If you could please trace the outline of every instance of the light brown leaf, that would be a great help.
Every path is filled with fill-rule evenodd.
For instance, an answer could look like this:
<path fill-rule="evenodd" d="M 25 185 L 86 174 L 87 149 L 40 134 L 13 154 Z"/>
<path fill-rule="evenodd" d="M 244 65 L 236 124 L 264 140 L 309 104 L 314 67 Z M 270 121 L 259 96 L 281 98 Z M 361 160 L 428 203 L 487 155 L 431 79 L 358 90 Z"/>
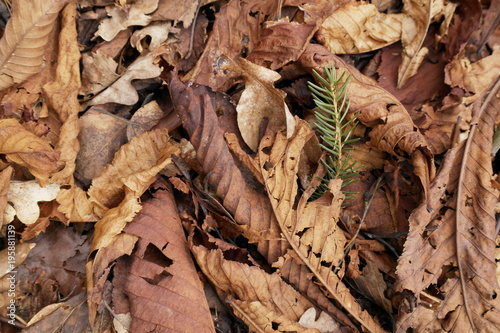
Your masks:
<path fill-rule="evenodd" d="M 248 146 L 254 151 L 256 151 L 259 143 L 259 133 L 262 123 L 265 118 L 269 121 L 268 126 L 275 128 L 279 128 L 284 125 L 287 130 L 287 135 L 290 137 L 294 130 L 294 119 L 284 101 L 285 94 L 274 87 L 274 82 L 280 78 L 279 74 L 264 67 L 256 65 L 242 58 L 238 58 L 237 62 L 227 59 L 225 63 L 220 66 L 222 70 L 228 70 L 239 74 L 245 78 L 245 89 L 242 93 L 236 108 L 238 115 L 238 125 L 243 138 Z"/>
<path fill-rule="evenodd" d="M 118 205 L 125 196 L 125 189 L 129 189 L 137 199 L 144 192 L 154 179 L 159 172 L 166 166 L 171 163 L 171 155 L 179 152 L 179 148 L 169 143 L 169 136 L 165 129 L 148 132 L 134 138 L 117 152 L 112 163 L 105 168 L 101 175 L 94 179 L 88 193 L 91 200 L 96 206 L 95 211 L 98 216 L 103 216 L 107 210 Z"/>
<path fill-rule="evenodd" d="M 317 36 L 319 42 L 323 43 L 332 53 L 341 54 L 345 54 L 362 53 L 376 50 L 400 40 L 404 15 L 400 14 L 388 14 L 380 13 L 373 4 L 360 2 L 350 2 L 332 13 L 322 24 Z"/>
<path fill-rule="evenodd" d="M 27 257 L 29 253 L 36 245 L 35 243 L 22 243 L 13 245 L 12 242 L 16 243 L 15 242 L 15 228 L 11 225 L 7 227 L 6 236 L 6 240 L 8 240 L 6 243 L 7 247 L 0 252 L 0 279 L 3 279 L 6 275 L 10 276 L 9 272 L 15 271 L 15 268 L 22 264 Z M 4 292 L 6 290 L 0 290 L 0 292 Z M 9 287 L 7 290 L 12 288 Z"/>
<path fill-rule="evenodd" d="M 375 264 L 371 261 L 367 261 L 367 265 L 363 269 L 361 275 L 354 279 L 354 282 L 357 287 L 362 293 L 364 295 L 381 307 L 388 313 L 392 313 L 392 306 L 390 301 L 386 298 L 385 293 L 387 286 L 383 276 Z"/>
<path fill-rule="evenodd" d="M 49 36 L 52 31 L 60 10 L 70 1 L 68 0 L 26 0 L 22 1 L 13 1 L 12 6 L 12 17 L 8 22 L 3 36 L 0 42 L 0 90 L 6 89 L 16 83 L 22 82 L 32 75 L 38 73 L 44 61 L 43 56 Z"/>
<path fill-rule="evenodd" d="M 154 22 L 150 24 L 144 28 L 140 30 L 135 31 L 132 35 L 130 39 L 130 44 L 134 47 L 141 53 L 145 50 L 154 51 L 158 49 L 162 43 L 166 41 L 168 37 L 172 24 L 169 22 L 162 21 L 160 22 Z M 145 49 L 143 42 L 145 38 L 149 38 L 149 44 Z"/>
<path fill-rule="evenodd" d="M 11 179 L 13 172 L 13 167 L 9 166 L 0 172 L 0 226 L 7 224 L 6 220 L 13 219 L 13 216 L 6 216 L 7 214 L 6 208 L 8 199 L 7 196 Z"/>
<path fill-rule="evenodd" d="M 198 229 L 193 229 L 189 237 L 190 248 L 195 257 L 196 261 L 204 273 L 216 288 L 220 296 L 233 307 L 237 315 L 251 327 L 258 331 L 272 332 L 272 322 L 275 321 L 280 324 L 289 325 L 300 317 L 311 305 L 309 301 L 281 279 L 277 274 L 268 274 L 254 263 L 246 251 L 214 238 Z M 264 309 L 268 314 L 262 317 Z"/>
<path fill-rule="evenodd" d="M 161 108 L 156 101 L 151 101 L 137 110 L 135 112 L 130 120 L 132 123 L 128 123 L 126 132 L 128 140 L 149 130 L 155 126 L 161 118 L 165 116 L 164 112 Z"/>
<path fill-rule="evenodd" d="M 47 181 L 49 177 L 57 168 L 57 160 L 60 154 L 53 150 L 50 144 L 25 129 L 14 119 L 0 119 L 0 154 L 6 154 L 7 159 L 22 166 L 26 166 L 36 178 L 43 183 Z"/>
<path fill-rule="evenodd" d="M 125 257 L 118 260 L 116 272 L 122 275 L 120 284 L 129 301 L 132 319 L 131 332 L 150 332 L 156 330 L 186 332 L 215 332 L 214 326 L 203 288 L 191 256 L 180 218 L 178 214 L 175 200 L 169 185 L 160 181 L 153 186 L 155 190 L 153 197 L 144 203 L 141 212 L 126 227 L 124 231 L 129 234 L 139 237 L 136 247 L 130 257 Z M 163 312 L 164 316 L 157 315 Z"/>
<path fill-rule="evenodd" d="M 338 324 L 329 316 L 325 312 L 321 312 L 318 317 L 315 308 L 310 308 L 300 317 L 299 323 L 304 326 L 310 328 L 315 328 L 321 331 L 321 333 L 329 333 L 342 332 Z"/>
<path fill-rule="evenodd" d="M 157 66 L 155 58 L 156 58 L 156 54 L 149 52 L 138 57 L 114 83 L 91 100 L 86 104 L 87 106 L 111 103 L 117 103 L 127 105 L 132 105 L 138 102 L 139 97 L 137 91 L 132 85 L 131 80 L 148 79 L 158 77 L 161 73 L 161 68 Z"/>
<path fill-rule="evenodd" d="M 170 21 L 183 22 L 183 27 L 186 28 L 190 26 L 195 18 L 195 16 L 199 7 L 206 5 L 212 2 L 214 2 L 210 0 L 173 0 L 169 1 L 159 1 L 157 10 L 151 15 L 154 20 L 165 21 Z"/>
<path fill-rule="evenodd" d="M 51 176 L 51 182 L 55 182 L 61 184 L 68 184 L 73 177 L 75 169 L 75 162 L 80 146 L 77 138 L 79 130 L 78 114 L 80 110 L 80 106 L 78 100 L 78 93 L 81 85 L 80 78 L 80 53 L 77 41 L 76 16 L 76 4 L 72 2 L 62 10 L 62 26 L 59 38 L 59 51 L 55 76 L 55 80 L 45 85 L 43 89 L 47 99 L 54 111 L 57 113 L 62 124 L 59 135 L 59 140 L 55 148 L 60 154 L 58 163 L 60 170 Z"/>
<path fill-rule="evenodd" d="M 296 199 L 300 194 L 297 178 L 300 154 L 306 143 L 315 133 L 305 121 L 299 120 L 297 124 L 296 131 L 289 141 L 281 131 L 274 137 L 270 131 L 265 135 L 259 148 L 259 160 L 266 185 L 267 192 L 283 235 L 290 244 L 296 257 L 303 265 L 307 266 L 317 280 L 328 291 L 329 295 L 342 305 L 354 318 L 368 330 L 372 332 L 384 332 L 379 323 L 367 312 L 362 309 L 341 280 L 343 273 L 343 268 L 339 266 L 343 258 L 346 241 L 344 234 L 337 224 L 339 218 L 344 195 L 340 190 L 342 179 L 331 180 L 328 186 L 329 190 L 319 199 L 309 202 L 310 197 L 317 187 L 314 183 L 307 188 L 294 209 Z"/>
<path fill-rule="evenodd" d="M 87 97 L 96 95 L 105 89 L 120 77 L 116 72 L 118 64 L 110 57 L 98 50 L 90 54 L 83 54 L 82 59 L 83 70 L 82 75 L 82 81 L 81 94 Z"/>
<path fill-rule="evenodd" d="M 139 0 L 129 4 L 127 4 L 123 7 L 116 5 L 107 6 L 106 9 L 109 18 L 103 20 L 99 26 L 96 36 L 99 36 L 108 41 L 112 40 L 119 32 L 130 26 L 146 26 L 151 22 L 151 18 L 150 14 L 156 10 L 158 6 L 158 0 Z"/>
<path fill-rule="evenodd" d="M 428 319 L 424 323 L 437 327 L 450 328 L 458 322 L 462 331 L 475 331 L 494 332 L 500 330 L 500 297 L 500 287 L 496 278 L 495 247 L 495 205 L 498 201 L 498 190 L 493 188 L 491 183 L 492 171 L 490 155 L 494 121 L 500 102 L 498 94 L 500 87 L 500 80 L 496 84 L 491 90 L 482 104 L 477 103 L 468 140 L 453 148 L 447 153 L 439 174 L 431 185 L 429 205 L 422 204 L 410 217 L 410 231 L 403 254 L 398 261 L 396 288 L 413 292 L 419 301 L 420 292 L 432 285 L 432 290 L 438 289 L 443 298 L 438 307 L 430 311 L 420 306 L 413 312 L 401 304 L 398 325 L 402 331 L 412 327 L 418 330 L 423 324 L 421 318 L 425 312 Z M 429 226 L 436 230 L 425 231 Z"/>

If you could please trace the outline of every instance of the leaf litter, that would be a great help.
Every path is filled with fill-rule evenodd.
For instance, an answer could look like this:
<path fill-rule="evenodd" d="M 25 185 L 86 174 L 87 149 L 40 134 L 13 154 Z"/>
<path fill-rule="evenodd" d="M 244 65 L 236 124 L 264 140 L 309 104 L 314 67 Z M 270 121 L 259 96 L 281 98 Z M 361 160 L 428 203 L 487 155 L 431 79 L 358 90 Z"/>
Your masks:
<path fill-rule="evenodd" d="M 499 332 L 499 194 L 497 149 L 493 148 L 500 121 L 498 2 L 430 0 L 386 1 L 252 1 L 54 0 L 29 1 L 31 15 L 22 0 L 12 0 L 11 12 L 0 12 L 4 22 L 0 56 L 0 185 L 2 281 L 0 285 L 0 330 L 99 332 L 429 332 Z M 361 166 L 353 182 L 341 190 L 341 179 L 324 180 L 320 134 L 314 121 L 315 105 L 307 84 L 327 66 L 339 77 L 350 77 L 345 93 L 351 104 L 344 117 L 360 121 L 352 130 L 351 155 Z M 318 199 L 312 195 L 320 184 L 326 190 Z"/>

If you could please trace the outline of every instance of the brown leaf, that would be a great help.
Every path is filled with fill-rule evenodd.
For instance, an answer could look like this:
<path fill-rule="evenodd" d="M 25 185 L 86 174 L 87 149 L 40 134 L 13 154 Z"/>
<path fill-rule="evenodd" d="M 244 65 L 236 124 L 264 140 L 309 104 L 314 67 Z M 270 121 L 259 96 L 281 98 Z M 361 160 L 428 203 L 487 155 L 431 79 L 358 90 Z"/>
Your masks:
<path fill-rule="evenodd" d="M 344 196 L 340 189 L 342 181 L 338 178 L 329 182 L 329 189 L 321 198 L 310 202 L 308 200 L 314 191 L 317 185 L 313 184 L 309 186 L 299 200 L 296 208 L 294 208 L 296 199 L 300 194 L 297 181 L 297 177 L 300 153 L 307 141 L 315 134 L 305 121 L 297 121 L 296 133 L 288 141 L 282 132 L 278 132 L 275 139 L 269 131 L 264 137 L 259 148 L 259 159 L 269 198 L 283 235 L 290 244 L 294 254 L 301 263 L 307 266 L 317 280 L 328 291 L 329 295 L 342 305 L 354 318 L 368 330 L 372 332 L 384 332 L 379 323 L 365 311 L 359 305 L 341 280 L 343 273 L 342 269 L 339 265 L 343 259 L 346 240 L 342 230 L 337 225 Z"/>
<path fill-rule="evenodd" d="M 6 89 L 16 83 L 22 82 L 32 75 L 38 73 L 44 61 L 43 56 L 48 39 L 58 16 L 59 12 L 70 0 L 27 0 L 25 1 L 13 1 L 12 6 L 12 17 L 8 22 L 3 36 L 0 42 L 0 90 Z M 26 8 L 30 8 L 29 12 Z"/>
<path fill-rule="evenodd" d="M 420 305 L 415 312 L 401 310 L 398 322 L 399 327 L 403 330 L 410 327 L 418 329 L 422 327 L 421 316 L 425 315 L 429 319 L 424 323 L 437 327 L 451 327 L 455 322 L 459 322 L 463 330 L 475 330 L 489 332 L 500 330 L 500 300 L 497 296 L 500 292 L 500 287 L 495 276 L 496 266 L 494 258 L 496 220 L 494 210 L 495 205 L 498 201 L 498 190 L 493 188 L 491 182 L 492 171 L 490 156 L 494 120 L 500 104 L 498 96 L 500 81 L 496 81 L 495 87 L 491 89 L 482 105 L 477 104 L 468 140 L 450 150 L 445 157 L 440 172 L 431 185 L 429 206 L 423 204 L 410 216 L 410 232 L 405 245 L 405 250 L 398 263 L 396 289 L 412 291 L 418 299 L 421 292 L 432 285 L 439 290 L 442 300 L 438 307 L 430 312 Z M 426 231 L 428 227 L 436 230 Z"/>
<path fill-rule="evenodd" d="M 204 174 L 209 174 L 206 179 L 208 186 L 214 190 L 214 196 L 218 198 L 227 211 L 232 214 L 235 221 L 239 224 L 250 228 L 252 233 L 260 235 L 260 240 L 257 244 L 258 251 L 271 263 L 275 262 L 287 247 L 286 243 L 281 240 L 280 232 L 264 189 L 261 183 L 252 176 L 251 172 L 247 172 L 238 159 L 233 157 L 224 139 L 224 132 L 220 126 L 216 111 L 220 109 L 236 111 L 226 96 L 210 91 L 207 87 L 182 83 L 178 78 L 174 77 L 168 84 L 173 104 L 196 150 L 197 157 L 202 165 Z"/>
<path fill-rule="evenodd" d="M 179 152 L 179 148 L 169 143 L 169 137 L 166 130 L 157 130 L 148 132 L 134 138 L 117 152 L 112 163 L 108 165 L 98 177 L 93 179 L 92 186 L 89 188 L 88 193 L 91 200 L 96 206 L 95 211 L 98 216 L 103 216 L 108 209 L 115 207 L 122 201 L 125 196 L 125 189 L 129 189 L 131 193 L 137 198 L 144 192 L 154 179 L 159 172 L 166 166 L 171 163 L 171 155 Z"/>
<path fill-rule="evenodd" d="M 213 323 L 201 282 L 196 271 L 187 243 L 181 221 L 177 212 L 176 203 L 171 190 L 163 188 L 168 184 L 157 182 L 153 187 L 157 189 L 152 198 L 144 203 L 141 211 L 125 229 L 124 232 L 140 237 L 130 258 L 119 259 L 117 269 L 119 273 L 124 275 L 122 283 L 123 291 L 129 300 L 132 319 L 131 331 L 136 332 L 158 330 L 209 332 L 214 331 Z M 164 312 L 164 316 L 157 315 Z"/>
<path fill-rule="evenodd" d="M 353 280 L 357 287 L 362 293 L 364 295 L 381 307 L 388 313 L 392 313 L 392 306 L 390 301 L 386 298 L 385 293 L 387 286 L 384 280 L 384 277 L 374 263 L 370 261 L 367 261 L 367 264 L 364 268 L 360 276 Z"/>
<path fill-rule="evenodd" d="M 219 67 L 222 69 L 231 71 L 237 73 L 245 78 L 245 89 L 241 95 L 236 110 L 238 114 L 238 125 L 243 138 L 245 142 L 253 151 L 257 151 L 260 129 L 265 118 L 269 121 L 268 126 L 275 128 L 286 126 L 288 137 L 294 132 L 294 120 L 284 100 L 285 94 L 274 87 L 274 82 L 280 78 L 279 74 L 264 67 L 256 65 L 242 58 L 238 58 L 236 63 L 229 59 Z"/>
<path fill-rule="evenodd" d="M 116 117 L 98 111 L 101 110 L 107 111 L 104 106 L 93 106 L 84 115 L 79 118 L 80 126 L 80 131 L 78 138 L 81 143 L 79 153 L 76 162 L 76 169 L 77 179 L 87 186 L 89 186 L 92 179 L 100 175 L 106 166 L 111 163 L 115 154 L 126 141 L 126 123 L 121 121 Z"/>
<path fill-rule="evenodd" d="M 49 333 L 63 331 L 80 332 L 84 333 L 89 332 L 88 315 L 88 308 L 86 300 L 86 292 L 84 291 L 64 302 L 52 304 L 43 309 L 32 318 L 23 331 L 30 333 L 45 332 Z"/>
<path fill-rule="evenodd" d="M 400 40 L 404 15 L 398 14 L 388 14 L 380 13 L 374 5 L 369 3 L 354 2 L 350 2 L 332 13 L 322 24 L 317 36 L 318 40 L 333 53 L 340 54 L 364 53 L 378 49 Z"/>
<path fill-rule="evenodd" d="M 82 66 L 83 64 L 82 81 L 81 94 L 85 96 L 92 96 L 96 95 L 105 89 L 120 77 L 116 72 L 118 64 L 110 57 L 98 50 L 94 53 L 82 55 Z"/>
<path fill-rule="evenodd" d="M 286 283 L 276 274 L 268 274 L 254 263 L 247 252 L 222 241 L 214 238 L 198 229 L 193 229 L 189 237 L 190 247 L 198 264 L 203 272 L 217 289 L 221 298 L 228 302 L 238 316 L 251 328 L 256 331 L 273 331 L 272 326 L 273 321 L 280 326 L 276 329 L 281 332 L 298 320 L 301 316 L 311 305 L 308 300 Z M 299 329 L 299 333 L 304 331 L 297 322 L 293 330 Z"/>
<path fill-rule="evenodd" d="M 15 269 L 25 261 L 30 252 L 36 245 L 35 243 L 22 243 L 13 245 L 11 244 L 0 252 L 0 279 L 2 279 L 7 275 L 13 271 L 16 273 Z M 13 239 L 15 239 L 15 229 L 11 224 L 10 227 L 7 227 L 7 235 L 8 243 L 14 242 Z"/>
<path fill-rule="evenodd" d="M 0 226 L 2 226 L 7 223 L 5 219 L 7 202 L 8 200 L 7 195 L 9 188 L 10 183 L 12 174 L 13 174 L 13 169 L 10 165 L 8 167 L 1 171 L 0 174 Z"/>
<path fill-rule="evenodd" d="M 165 114 L 161 108 L 156 101 L 151 101 L 137 110 L 134 114 L 130 120 L 133 123 L 128 123 L 126 132 L 128 141 L 134 137 L 152 129 Z"/>
<path fill-rule="evenodd" d="M 53 150 L 50 144 L 28 131 L 14 119 L 0 119 L 0 154 L 6 154 L 8 160 L 28 168 L 33 175 L 42 183 L 47 181 L 50 176 L 57 168 L 57 160 L 60 154 Z"/>
<path fill-rule="evenodd" d="M 51 182 L 56 182 L 60 184 L 68 184 L 73 177 L 75 169 L 75 163 L 79 148 L 79 143 L 77 138 L 79 130 L 78 114 L 80 110 L 80 106 L 78 100 L 78 93 L 81 85 L 80 74 L 80 56 L 79 47 L 77 41 L 77 32 L 75 19 L 76 15 L 76 4 L 72 2 L 62 10 L 62 26 L 59 38 L 59 51 L 55 76 L 55 80 L 43 86 L 43 89 L 48 101 L 55 112 L 57 113 L 62 124 L 59 135 L 59 140 L 55 148 L 55 150 L 61 153 L 58 162 L 60 170 L 51 176 Z"/>

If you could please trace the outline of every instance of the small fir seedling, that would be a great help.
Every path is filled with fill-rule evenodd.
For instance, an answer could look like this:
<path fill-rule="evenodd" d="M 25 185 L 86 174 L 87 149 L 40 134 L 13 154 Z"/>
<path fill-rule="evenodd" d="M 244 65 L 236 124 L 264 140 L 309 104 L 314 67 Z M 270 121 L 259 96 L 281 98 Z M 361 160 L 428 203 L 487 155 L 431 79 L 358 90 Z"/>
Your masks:
<path fill-rule="evenodd" d="M 313 70 L 313 74 L 317 80 L 318 84 L 308 82 L 309 88 L 316 106 L 316 110 L 315 115 L 316 119 L 315 124 L 320 137 L 320 147 L 328 153 L 326 159 L 321 159 L 321 163 L 325 166 L 326 173 L 321 183 L 311 197 L 311 201 L 319 198 L 327 189 L 328 182 L 332 179 L 342 179 L 342 188 L 358 180 L 356 177 L 359 173 L 360 167 L 355 160 L 351 160 L 351 148 L 346 146 L 359 140 L 359 138 L 351 138 L 351 135 L 357 123 L 357 114 L 350 119 L 346 119 L 350 104 L 346 91 L 347 85 L 351 75 L 344 79 L 344 72 L 338 79 L 335 67 L 329 68 L 324 67 L 324 77 L 317 72 Z M 343 191 L 346 197 L 345 203 L 352 199 L 357 192 L 349 192 Z"/>

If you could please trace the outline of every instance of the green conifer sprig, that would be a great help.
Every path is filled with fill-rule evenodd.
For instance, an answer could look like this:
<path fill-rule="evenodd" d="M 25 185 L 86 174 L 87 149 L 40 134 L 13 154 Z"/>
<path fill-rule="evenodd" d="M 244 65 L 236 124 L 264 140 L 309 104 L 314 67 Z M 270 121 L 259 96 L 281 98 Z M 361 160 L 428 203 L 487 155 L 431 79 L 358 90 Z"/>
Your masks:
<path fill-rule="evenodd" d="M 350 106 L 350 101 L 347 96 L 347 85 L 351 75 L 344 79 L 344 72 L 338 79 L 335 67 L 329 68 L 324 67 L 324 77 L 317 72 L 313 70 L 313 74 L 317 80 L 318 85 L 308 81 L 309 88 L 316 106 L 316 126 L 321 140 L 320 147 L 328 153 L 326 160 L 322 158 L 321 163 L 324 165 L 326 172 L 325 176 L 315 192 L 311 197 L 311 200 L 315 200 L 321 196 L 327 188 L 328 180 L 340 178 L 343 182 L 341 188 L 358 180 L 355 178 L 359 173 L 360 166 L 355 161 L 351 161 L 350 147 L 346 145 L 356 142 L 360 138 L 351 138 L 351 135 L 357 123 L 357 114 L 350 119 L 345 119 Z M 356 192 L 349 192 L 343 191 L 346 197 L 345 202 L 353 198 Z"/>

